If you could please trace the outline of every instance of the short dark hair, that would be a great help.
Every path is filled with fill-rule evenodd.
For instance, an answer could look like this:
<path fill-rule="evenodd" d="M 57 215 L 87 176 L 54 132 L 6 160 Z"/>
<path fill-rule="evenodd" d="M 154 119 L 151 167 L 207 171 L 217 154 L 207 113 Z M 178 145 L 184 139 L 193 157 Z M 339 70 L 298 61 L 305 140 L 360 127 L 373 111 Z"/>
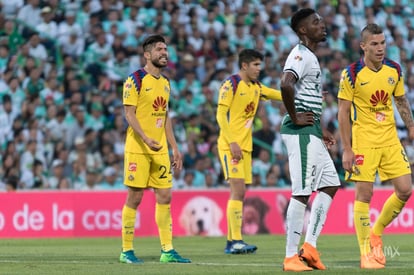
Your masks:
<path fill-rule="evenodd" d="M 163 36 L 157 34 L 155 35 L 151 35 L 147 37 L 144 41 L 142 46 L 144 51 L 144 52 L 149 51 L 150 51 L 155 44 L 159 42 L 165 43 L 165 40 Z"/>
<path fill-rule="evenodd" d="M 12 100 L 11 96 L 8 94 L 4 94 L 2 98 L 3 103 L 7 103 L 6 102 L 10 103 Z"/>
<path fill-rule="evenodd" d="M 309 8 L 303 8 L 294 13 L 291 19 L 290 27 L 294 30 L 297 34 L 300 23 L 309 16 L 317 12 L 313 9 Z"/>
<path fill-rule="evenodd" d="M 249 63 L 259 59 L 262 61 L 264 58 L 263 54 L 256 50 L 252 49 L 243 49 L 239 54 L 238 60 L 239 68 L 242 68 L 242 63 Z"/>
<path fill-rule="evenodd" d="M 374 23 L 371 23 L 367 25 L 361 30 L 361 34 L 360 35 L 362 40 L 364 40 L 365 35 L 368 34 L 382 34 L 383 32 L 383 28 L 380 26 Z"/>

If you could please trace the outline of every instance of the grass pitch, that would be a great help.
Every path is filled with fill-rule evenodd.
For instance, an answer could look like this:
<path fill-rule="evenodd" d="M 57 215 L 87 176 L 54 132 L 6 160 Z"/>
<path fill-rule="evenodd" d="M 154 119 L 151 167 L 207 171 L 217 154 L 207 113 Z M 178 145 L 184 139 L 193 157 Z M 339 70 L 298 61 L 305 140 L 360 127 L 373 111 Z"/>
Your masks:
<path fill-rule="evenodd" d="M 164 274 L 172 275 L 197 274 L 287 274 L 282 271 L 282 262 L 284 257 L 285 235 L 260 235 L 258 236 L 246 236 L 244 241 L 258 245 L 258 250 L 256 254 L 242 255 L 225 255 L 223 251 L 225 242 L 225 237 L 182 237 L 174 239 L 174 246 L 182 256 L 191 258 L 192 264 L 167 264 L 159 262 L 160 247 L 158 238 L 135 238 L 135 248 L 137 256 L 146 262 L 140 265 L 120 264 L 118 261 L 121 243 L 120 238 L 83 238 L 61 239 L 0 239 L 0 274 L 86 274 L 90 275 L 99 274 Z M 355 235 L 328 236 L 323 234 L 319 240 L 318 246 L 323 261 L 329 269 L 325 271 L 311 271 L 320 274 L 375 274 L 412 274 L 414 267 L 414 235 L 385 235 L 383 239 L 387 261 L 386 269 L 380 270 L 359 270 L 359 252 Z"/>

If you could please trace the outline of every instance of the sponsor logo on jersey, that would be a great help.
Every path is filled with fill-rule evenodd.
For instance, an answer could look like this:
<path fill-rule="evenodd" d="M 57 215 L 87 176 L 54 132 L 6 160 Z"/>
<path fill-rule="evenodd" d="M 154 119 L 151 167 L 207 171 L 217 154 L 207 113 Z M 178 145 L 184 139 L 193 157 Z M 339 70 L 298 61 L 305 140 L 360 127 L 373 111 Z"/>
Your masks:
<path fill-rule="evenodd" d="M 154 101 L 152 105 L 155 111 L 166 111 L 167 103 L 166 99 L 160 96 L 158 96 Z"/>
<path fill-rule="evenodd" d="M 246 105 L 245 110 L 244 110 L 247 117 L 253 116 L 254 115 L 255 105 L 253 101 L 252 101 Z"/>
<path fill-rule="evenodd" d="M 374 115 L 376 116 L 376 120 L 379 122 L 381 122 L 385 121 L 386 116 L 385 114 L 381 112 L 378 112 Z"/>
<path fill-rule="evenodd" d="M 128 171 L 135 172 L 136 172 L 137 167 L 137 163 L 131 162 L 128 164 Z"/>
<path fill-rule="evenodd" d="M 355 155 L 355 164 L 358 165 L 363 165 L 364 161 L 364 155 Z"/>
<path fill-rule="evenodd" d="M 125 82 L 123 92 L 123 98 L 129 98 L 130 94 L 130 90 L 132 89 L 132 84 L 128 82 Z"/>
<path fill-rule="evenodd" d="M 370 102 L 375 108 L 380 102 L 384 105 L 387 105 L 389 97 L 387 93 L 383 90 L 378 91 L 378 90 L 373 94 L 371 96 Z"/>
<path fill-rule="evenodd" d="M 294 57 L 295 60 L 302 61 L 303 58 L 299 55 L 298 55 Z"/>
<path fill-rule="evenodd" d="M 162 128 L 163 126 L 163 119 L 161 118 L 157 118 L 156 121 L 156 128 Z"/>

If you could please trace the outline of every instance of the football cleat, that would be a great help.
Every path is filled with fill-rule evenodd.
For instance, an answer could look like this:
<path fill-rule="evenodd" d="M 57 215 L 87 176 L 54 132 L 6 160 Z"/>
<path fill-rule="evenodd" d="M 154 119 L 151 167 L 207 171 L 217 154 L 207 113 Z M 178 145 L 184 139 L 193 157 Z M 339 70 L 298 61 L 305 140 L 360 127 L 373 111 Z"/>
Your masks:
<path fill-rule="evenodd" d="M 377 262 L 374 255 L 373 255 L 371 251 L 369 254 L 361 256 L 360 264 L 360 268 L 363 269 L 381 269 L 385 267 L 384 265 Z"/>
<path fill-rule="evenodd" d="M 300 259 L 297 253 L 294 256 L 290 257 L 285 257 L 283 264 L 283 271 L 293 271 L 297 272 L 306 271 L 310 271 L 314 270 L 310 267 L 305 265 Z"/>
<path fill-rule="evenodd" d="M 299 252 L 299 257 L 307 263 L 310 267 L 321 270 L 325 270 L 326 269 L 325 265 L 321 262 L 317 249 L 310 244 L 306 242 L 305 242 Z"/>
<path fill-rule="evenodd" d="M 256 249 L 257 251 L 257 246 L 253 245 L 250 245 L 241 240 L 236 240 L 238 241 L 232 241 L 232 243 L 229 252 L 230 250 L 230 254 L 244 254 L 255 253 Z"/>
<path fill-rule="evenodd" d="M 136 257 L 133 250 L 129 250 L 124 252 L 123 251 L 120 255 L 119 260 L 121 263 L 136 264 L 140 264 L 144 261 Z"/>
<path fill-rule="evenodd" d="M 160 262 L 165 263 L 191 263 L 191 260 L 186 258 L 181 257 L 176 250 L 172 249 L 173 250 L 165 251 L 161 250 L 161 253 Z"/>
<path fill-rule="evenodd" d="M 371 251 L 376 261 L 381 264 L 384 265 L 386 264 L 386 258 L 383 252 L 383 243 L 381 237 L 376 235 L 371 231 L 370 234 L 370 241 Z"/>
<path fill-rule="evenodd" d="M 227 254 L 231 254 L 231 247 L 233 242 L 228 240 L 227 239 L 225 250 L 224 248 L 224 253 Z"/>

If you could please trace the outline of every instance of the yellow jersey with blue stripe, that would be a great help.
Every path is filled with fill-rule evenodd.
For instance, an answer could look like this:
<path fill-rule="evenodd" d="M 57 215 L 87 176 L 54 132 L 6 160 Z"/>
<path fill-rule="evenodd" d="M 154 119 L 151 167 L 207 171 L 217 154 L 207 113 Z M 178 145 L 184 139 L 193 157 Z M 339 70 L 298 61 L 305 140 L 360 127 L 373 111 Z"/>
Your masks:
<path fill-rule="evenodd" d="M 126 105 L 136 106 L 136 117 L 145 134 L 149 137 L 159 142 L 164 148 L 156 152 L 150 149 L 143 141 L 137 133 L 129 126 L 126 133 L 125 152 L 148 154 L 163 154 L 168 153 L 167 140 L 165 130 L 165 125 L 168 108 L 168 104 L 170 95 L 170 84 L 168 79 L 162 75 L 156 77 L 148 73 L 142 68 L 129 75 L 125 81 L 123 87 L 123 104 Z"/>
<path fill-rule="evenodd" d="M 374 71 L 368 68 L 362 58 L 358 61 L 353 63 L 346 68 L 342 72 L 338 94 L 338 98 L 352 102 L 350 113 L 351 113 L 352 129 L 352 144 L 353 148 L 378 148 L 393 145 L 400 142 L 397 134 L 392 98 L 405 95 L 404 80 L 400 65 L 392 60 L 385 58 L 382 66 L 379 71 Z"/>
<path fill-rule="evenodd" d="M 243 151 L 250 152 L 252 151 L 252 127 L 254 118 L 259 104 L 259 100 L 265 100 L 272 99 L 281 101 L 282 99 L 280 91 L 266 86 L 257 81 L 254 81 L 247 83 L 241 79 L 240 75 L 236 74 L 227 78 L 220 87 L 219 94 L 218 104 L 228 108 L 227 119 L 229 124 L 229 128 L 235 140 L 230 142 L 237 142 L 237 143 Z M 218 148 L 222 150 L 230 150 L 229 141 L 226 141 L 221 128 L 218 140 Z"/>

